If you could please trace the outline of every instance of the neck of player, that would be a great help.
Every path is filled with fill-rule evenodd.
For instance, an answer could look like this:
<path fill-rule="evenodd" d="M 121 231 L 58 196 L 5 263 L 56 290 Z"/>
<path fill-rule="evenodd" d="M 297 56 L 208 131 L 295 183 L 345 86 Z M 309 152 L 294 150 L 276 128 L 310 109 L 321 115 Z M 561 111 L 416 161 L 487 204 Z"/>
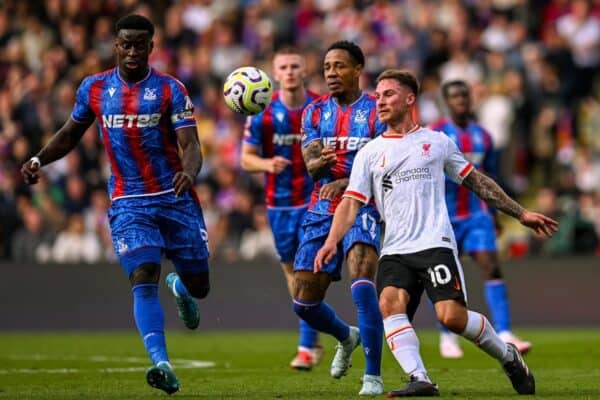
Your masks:
<path fill-rule="evenodd" d="M 360 88 L 358 87 L 357 87 L 350 90 L 342 92 L 336 95 L 335 94 L 333 95 L 337 101 L 338 105 L 344 106 L 349 105 L 353 103 L 361 96 L 362 92 Z"/>
<path fill-rule="evenodd" d="M 142 80 L 148 74 L 149 70 L 149 65 L 144 68 L 138 68 L 134 71 L 130 71 L 124 68 L 118 68 L 118 72 L 120 77 L 125 81 L 129 83 L 136 83 Z"/>
<path fill-rule="evenodd" d="M 451 117 L 454 123 L 460 127 L 462 128 L 466 128 L 467 127 L 469 118 L 468 115 L 457 114 L 453 114 Z"/>
<path fill-rule="evenodd" d="M 306 99 L 305 90 L 302 86 L 302 88 L 292 90 L 288 90 L 280 89 L 280 96 L 281 100 L 288 108 L 293 109 L 301 107 L 304 103 Z"/>
<path fill-rule="evenodd" d="M 388 124 L 388 128 L 385 133 L 386 135 L 390 135 L 403 136 L 409 133 L 416 131 L 419 127 L 418 123 L 414 121 L 412 117 L 407 116 L 407 118 L 404 118 L 396 123 L 392 122 Z"/>

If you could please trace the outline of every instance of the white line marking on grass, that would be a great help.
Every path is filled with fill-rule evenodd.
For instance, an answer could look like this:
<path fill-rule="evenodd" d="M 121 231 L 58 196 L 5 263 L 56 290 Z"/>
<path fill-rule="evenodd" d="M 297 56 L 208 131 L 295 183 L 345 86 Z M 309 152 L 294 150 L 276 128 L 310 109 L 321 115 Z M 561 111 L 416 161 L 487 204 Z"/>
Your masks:
<path fill-rule="evenodd" d="M 65 374 L 76 373 L 80 371 L 79 369 L 60 368 L 52 369 L 43 369 L 21 368 L 11 368 L 9 369 L 0 369 L 0 375 L 15 374 L 35 374 L 39 373 L 56 374 Z"/>
<path fill-rule="evenodd" d="M 93 371 L 107 373 L 137 372 L 145 371 L 149 364 L 149 359 L 140 357 L 119 357 L 99 355 L 86 356 L 62 355 L 30 354 L 32 355 L 8 355 L 4 357 L 13 360 L 17 360 L 28 361 L 26 360 L 39 361 L 49 360 L 56 361 L 80 361 L 96 363 L 136 363 L 144 364 L 144 366 L 134 367 L 123 367 L 93 368 L 89 369 L 83 368 L 12 368 L 0 369 L 0 375 L 15 374 L 34 374 L 38 373 L 57 374 L 67 374 Z M 171 363 L 175 369 L 209 368 L 216 366 L 215 362 L 209 361 L 182 359 L 172 359 Z"/>

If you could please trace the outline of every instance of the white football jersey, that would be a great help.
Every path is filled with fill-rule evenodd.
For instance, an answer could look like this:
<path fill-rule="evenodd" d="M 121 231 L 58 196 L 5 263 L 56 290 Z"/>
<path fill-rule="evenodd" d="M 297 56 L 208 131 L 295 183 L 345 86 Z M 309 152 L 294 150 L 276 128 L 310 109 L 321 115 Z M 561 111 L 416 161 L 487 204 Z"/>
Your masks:
<path fill-rule="evenodd" d="M 380 213 L 385 222 L 385 233 L 381 255 L 400 254 L 407 254 L 437 247 L 447 247 L 456 251 L 456 244 L 445 202 L 445 173 L 454 181 L 459 184 L 474 168 L 464 157 L 452 140 L 445 134 L 425 128 L 420 128 L 404 136 L 382 135 L 366 144 L 357 154 L 353 166 L 348 187 L 343 195 L 367 203 L 373 198 Z"/>

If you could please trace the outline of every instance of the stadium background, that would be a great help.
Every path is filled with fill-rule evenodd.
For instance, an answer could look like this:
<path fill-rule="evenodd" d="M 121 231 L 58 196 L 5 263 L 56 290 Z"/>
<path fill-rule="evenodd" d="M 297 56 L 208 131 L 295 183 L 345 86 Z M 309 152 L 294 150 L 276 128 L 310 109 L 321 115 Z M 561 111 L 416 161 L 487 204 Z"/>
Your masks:
<path fill-rule="evenodd" d="M 81 285 L 81 296 L 90 292 L 86 285 L 106 273 L 108 283 L 122 278 L 121 285 L 95 286 L 97 296 L 109 296 L 108 286 L 127 303 L 126 282 L 115 263 L 106 217 L 108 165 L 95 125 L 85 135 L 80 146 L 62 160 L 44 168 L 46 173 L 38 185 L 28 188 L 20 177 L 19 168 L 70 116 L 76 88 L 84 76 L 113 66 L 114 17 L 133 12 L 147 15 L 158 27 L 150 60 L 153 67 L 176 76 L 186 84 L 194 101 L 205 162 L 196 185 L 207 224 L 215 276 L 237 294 L 252 290 L 243 282 L 256 282 L 258 288 L 277 288 L 271 299 L 289 308 L 265 213 L 261 176 L 244 174 L 238 166 L 244 119 L 228 110 L 221 98 L 222 79 L 239 65 L 256 65 L 270 72 L 272 51 L 285 44 L 294 44 L 305 52 L 309 74 L 306 82 L 312 90 L 324 93 L 321 65 L 324 48 L 337 39 L 350 39 L 362 46 L 367 60 L 362 86 L 371 91 L 374 78 L 383 68 L 400 66 L 415 71 L 423 83 L 419 106 L 421 122 L 425 125 L 443 115 L 438 88 L 444 80 L 462 78 L 472 84 L 475 116 L 492 134 L 501 156 L 501 183 L 507 191 L 532 208 L 559 219 L 562 230 L 553 238 L 543 243 L 509 220 L 504 221 L 501 239 L 502 258 L 509 263 L 505 271 L 512 289 L 516 323 L 528 321 L 518 310 L 531 303 L 530 287 L 585 294 L 575 279 L 561 281 L 558 266 L 565 265 L 563 275 L 584 280 L 597 275 L 600 228 L 600 88 L 598 81 L 600 62 L 600 1 L 452 0 L 361 1 L 335 0 L 175 1 L 4 0 L 0 2 L 0 261 L 6 287 L 17 288 L 30 283 L 46 294 L 47 317 L 34 326 L 20 325 L 18 317 L 3 319 L 0 329 L 59 328 L 61 319 L 50 311 L 64 303 L 44 285 L 64 280 Z M 590 324 L 582 312 L 577 320 L 569 319 L 570 299 L 554 320 L 543 319 L 541 310 L 529 307 L 534 323 Z M 3 290 L 3 313 L 27 310 L 27 304 Z M 216 284 L 212 296 L 234 296 L 232 292 L 222 293 Z M 550 263 L 556 267 L 548 274 L 542 268 Z M 122 315 L 128 326 L 133 326 L 129 314 Z M 574 274 L 569 265 L 584 265 Z M 294 326 L 291 312 L 284 323 Z M 474 267 L 468 273 L 478 279 Z M 587 294 L 593 302 L 594 289 Z M 90 301 L 100 307 L 101 299 Z M 253 276 L 268 279 L 259 282 Z"/>

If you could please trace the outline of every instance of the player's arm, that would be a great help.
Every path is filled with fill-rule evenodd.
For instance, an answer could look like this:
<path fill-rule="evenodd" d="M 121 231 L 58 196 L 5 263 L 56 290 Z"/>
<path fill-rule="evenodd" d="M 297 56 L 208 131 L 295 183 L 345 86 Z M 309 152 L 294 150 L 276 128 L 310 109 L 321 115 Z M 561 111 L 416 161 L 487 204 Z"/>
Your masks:
<path fill-rule="evenodd" d="M 337 243 L 343 238 L 346 233 L 353 225 L 355 221 L 362 203 L 358 200 L 350 197 L 344 197 L 336 209 L 330 231 L 324 244 L 317 253 L 314 263 L 314 272 L 316 273 L 320 271 L 324 264 L 330 262 L 337 252 Z"/>
<path fill-rule="evenodd" d="M 28 184 L 35 184 L 39 179 L 39 173 L 41 166 L 49 164 L 65 156 L 78 144 L 82 137 L 93 121 L 87 122 L 77 122 L 70 118 L 65 123 L 54 135 L 44 147 L 33 157 L 22 165 L 21 172 L 25 180 Z"/>
<path fill-rule="evenodd" d="M 337 158 L 334 147 L 328 146 L 323 146 L 319 140 L 313 140 L 304 147 L 302 151 L 303 156 L 308 172 L 313 180 L 317 181 L 324 177 L 329 172 L 331 167 L 337 162 Z"/>
<path fill-rule="evenodd" d="M 181 149 L 181 155 L 182 171 L 177 172 L 173 178 L 173 184 L 176 196 L 179 196 L 187 191 L 193 186 L 195 179 L 201 168 L 203 160 L 199 141 L 195 125 L 194 127 L 184 127 L 176 130 L 177 138 L 178 143 Z"/>
<path fill-rule="evenodd" d="M 241 163 L 241 168 L 248 172 L 267 172 L 275 174 L 281 173 L 287 166 L 291 164 L 290 160 L 280 156 L 276 156 L 272 158 L 264 158 L 260 156 L 259 148 L 251 144 L 243 142 L 242 146 Z"/>
<path fill-rule="evenodd" d="M 477 194 L 483 200 L 490 205 L 518 220 L 521 224 L 530 228 L 540 235 L 549 237 L 558 230 L 558 222 L 542 214 L 532 212 L 527 210 L 506 194 L 498 184 L 489 177 L 473 168 L 469 174 L 463 179 L 462 184 L 469 189 Z"/>

